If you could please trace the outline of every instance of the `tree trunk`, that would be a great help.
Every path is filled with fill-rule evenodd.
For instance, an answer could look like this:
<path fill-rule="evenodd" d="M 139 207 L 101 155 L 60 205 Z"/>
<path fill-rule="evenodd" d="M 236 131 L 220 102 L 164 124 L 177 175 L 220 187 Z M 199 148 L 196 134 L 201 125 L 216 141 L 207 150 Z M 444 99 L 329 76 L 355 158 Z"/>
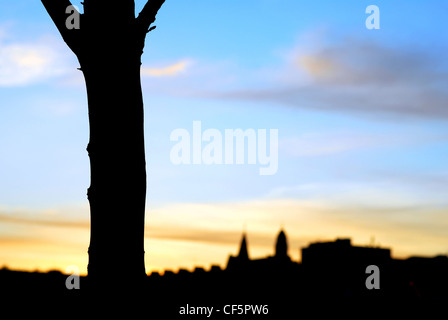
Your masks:
<path fill-rule="evenodd" d="M 141 57 L 146 34 L 164 0 L 150 0 L 136 19 L 134 12 L 134 1 L 126 0 L 84 0 L 84 13 L 81 17 L 80 29 L 67 29 L 65 23 L 67 18 L 66 9 L 70 4 L 69 0 L 41 0 L 67 44 L 77 56 L 85 79 L 87 91 L 90 129 L 90 139 L 87 149 L 89 154 L 91 170 L 91 184 L 88 191 L 91 215 L 91 233 L 89 255 L 88 276 L 97 284 L 102 286 L 108 283 L 113 286 L 137 282 L 145 276 L 144 253 L 144 237 L 146 180 L 144 138 L 144 125 L 143 102 L 140 78 Z"/>
<path fill-rule="evenodd" d="M 90 139 L 88 147 L 91 169 L 91 183 L 88 193 L 91 211 L 91 237 L 89 251 L 89 275 L 96 276 L 102 273 L 119 272 L 131 276 L 141 276 L 145 274 L 143 249 L 146 183 L 143 120 L 143 105 L 139 75 L 140 61 L 137 57 L 128 58 L 129 54 L 118 55 L 116 51 L 103 60 L 80 62 L 86 81 L 88 100 L 90 131 Z"/>

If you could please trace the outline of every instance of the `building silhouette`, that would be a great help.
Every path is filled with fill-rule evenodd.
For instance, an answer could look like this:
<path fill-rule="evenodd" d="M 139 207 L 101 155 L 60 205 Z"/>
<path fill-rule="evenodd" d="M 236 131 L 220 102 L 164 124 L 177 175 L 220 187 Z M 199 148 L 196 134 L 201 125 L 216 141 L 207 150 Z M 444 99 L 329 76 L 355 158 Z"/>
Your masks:
<path fill-rule="evenodd" d="M 275 251 L 274 255 L 259 259 L 250 259 L 249 257 L 247 245 L 247 235 L 243 233 L 238 256 L 229 256 L 226 271 L 238 273 L 245 273 L 249 272 L 254 274 L 265 273 L 283 273 L 295 269 L 300 265 L 296 262 L 292 261 L 288 254 L 288 244 L 286 235 L 284 230 L 280 230 L 275 243 Z"/>
<path fill-rule="evenodd" d="M 343 266 L 352 265 L 350 266 L 359 265 L 382 264 L 390 262 L 391 258 L 391 250 L 387 248 L 371 247 L 353 246 L 350 239 L 337 239 L 333 242 L 318 242 L 312 243 L 307 247 L 301 249 L 302 263 L 305 266 L 310 266 L 315 268 L 324 265 L 332 264 L 345 265 Z"/>

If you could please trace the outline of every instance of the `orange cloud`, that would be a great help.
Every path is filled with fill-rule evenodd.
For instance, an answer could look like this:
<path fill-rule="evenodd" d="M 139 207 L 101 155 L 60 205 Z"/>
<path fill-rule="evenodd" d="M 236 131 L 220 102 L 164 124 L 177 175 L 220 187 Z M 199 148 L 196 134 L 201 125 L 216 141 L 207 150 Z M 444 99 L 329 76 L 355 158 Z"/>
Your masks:
<path fill-rule="evenodd" d="M 172 76 L 176 76 L 184 72 L 192 65 L 192 61 L 185 59 L 165 67 L 157 68 L 142 67 L 141 72 L 142 76 L 163 77 Z"/>
<path fill-rule="evenodd" d="M 301 55 L 297 60 L 297 65 L 305 70 L 310 76 L 317 78 L 325 78 L 329 77 L 336 72 L 336 69 L 338 69 L 336 62 L 328 58 L 322 57 L 315 55 Z"/>

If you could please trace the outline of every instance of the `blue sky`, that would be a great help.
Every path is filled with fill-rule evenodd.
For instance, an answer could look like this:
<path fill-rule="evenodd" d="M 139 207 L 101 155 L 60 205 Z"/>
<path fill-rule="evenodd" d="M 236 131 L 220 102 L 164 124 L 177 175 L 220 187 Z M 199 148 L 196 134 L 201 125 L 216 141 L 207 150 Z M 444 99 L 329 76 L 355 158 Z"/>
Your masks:
<path fill-rule="evenodd" d="M 358 243 L 366 244 L 372 235 L 395 250 L 396 256 L 446 254 L 448 246 L 447 210 L 448 154 L 447 64 L 444 58 L 448 43 L 446 14 L 448 6 L 444 1 L 289 1 L 259 0 L 237 1 L 193 1 L 167 0 L 157 17 L 156 28 L 147 39 L 142 68 L 142 79 L 145 105 L 148 184 L 148 211 L 149 245 L 155 248 L 148 263 L 156 269 L 186 265 L 220 263 L 235 246 L 244 224 L 253 231 L 255 254 L 264 255 L 271 251 L 270 239 L 282 224 L 289 231 L 295 259 L 299 247 L 317 239 L 350 236 Z M 23 258 L 6 251 L 0 252 L 0 263 L 21 267 L 61 268 L 71 260 L 82 261 L 88 242 L 88 230 L 73 237 L 74 254 L 65 260 L 58 259 L 58 248 L 46 249 L 35 259 L 25 254 L 31 250 L 24 239 L 42 239 L 42 232 L 35 227 L 52 221 L 89 221 L 86 190 L 89 185 L 89 164 L 85 148 L 88 141 L 88 121 L 85 89 L 76 59 L 63 42 L 40 2 L 18 1 L 0 3 L 0 241 L 25 253 Z M 279 168 L 274 176 L 259 176 L 259 165 L 173 165 L 169 157 L 171 148 L 170 133 L 177 128 L 192 130 L 193 121 L 202 121 L 202 129 L 279 129 Z M 380 7 L 381 30 L 367 30 L 365 9 L 370 3 Z M 206 232 L 207 228 L 218 234 L 230 234 L 224 245 Z M 172 236 L 179 221 L 184 222 L 186 229 L 180 236 Z M 204 218 L 204 228 L 198 229 L 190 221 Z M 308 234 L 302 223 L 305 216 L 314 231 Z M 175 260 L 181 249 L 191 255 Z M 203 235 L 202 240 L 191 240 L 191 234 Z M 136 1 L 137 12 L 146 1 Z"/>

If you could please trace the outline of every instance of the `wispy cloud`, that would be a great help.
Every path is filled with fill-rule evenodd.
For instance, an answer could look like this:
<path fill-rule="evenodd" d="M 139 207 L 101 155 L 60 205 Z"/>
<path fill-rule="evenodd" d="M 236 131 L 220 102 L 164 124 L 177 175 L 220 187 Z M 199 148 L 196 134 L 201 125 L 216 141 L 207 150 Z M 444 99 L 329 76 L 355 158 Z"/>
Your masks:
<path fill-rule="evenodd" d="M 375 210 L 380 212 L 383 208 L 385 212 L 397 210 L 407 211 L 411 214 L 427 209 L 432 210 L 433 208 L 448 207 L 448 202 L 446 198 L 448 175 L 439 173 L 438 182 L 433 175 L 401 174 L 390 172 L 376 172 L 375 177 L 366 175 L 350 181 L 333 181 L 329 180 L 317 182 L 311 182 L 295 185 L 274 187 L 266 196 L 267 199 L 297 199 L 324 204 L 329 208 L 357 208 L 361 216 L 363 211 Z"/>
<path fill-rule="evenodd" d="M 89 229 L 89 221 L 82 221 L 64 220 L 60 218 L 53 218 L 51 219 L 32 216 L 21 215 L 15 214 L 16 215 L 8 214 L 4 214 L 0 213 L 0 223 L 9 223 L 26 225 L 35 226 L 56 227 L 75 228 L 80 228 Z"/>
<path fill-rule="evenodd" d="M 173 83 L 155 84 L 157 92 L 179 95 L 218 99 L 263 102 L 309 110 L 313 110 L 353 115 L 376 119 L 401 120 L 411 119 L 438 120 L 448 120 L 448 90 L 448 67 L 441 49 L 420 47 L 418 43 L 409 45 L 369 41 L 355 36 L 340 38 L 333 34 L 314 36 L 306 35 L 287 50 L 282 50 L 279 59 L 272 59 L 272 63 L 256 68 L 249 68 L 230 62 L 204 61 L 196 60 L 195 67 L 190 70 L 191 60 L 182 60 L 166 67 L 141 69 L 143 76 L 166 77 L 183 74 Z"/>
<path fill-rule="evenodd" d="M 325 37 L 319 41 L 304 39 L 286 53 L 282 64 L 268 67 L 263 71 L 264 81 L 255 85 L 247 86 L 247 77 L 242 76 L 240 89 L 226 91 L 216 88 L 216 92 L 204 92 L 204 96 L 226 99 L 232 99 L 275 103 L 305 109 L 333 112 L 339 112 L 378 118 L 394 118 L 405 119 L 409 118 L 438 119 L 448 120 L 448 91 L 448 65 L 439 50 L 430 50 L 417 46 L 397 46 L 376 42 L 370 42 L 354 37 L 347 37 L 334 42 Z"/>
<path fill-rule="evenodd" d="M 448 142 L 448 135 L 440 134 L 430 134 L 416 130 L 398 133 L 382 132 L 380 133 L 376 132 L 372 133 L 359 131 L 355 131 L 351 132 L 346 130 L 345 132 L 338 131 L 306 133 L 296 137 L 285 138 L 279 141 L 279 148 L 287 154 L 291 156 L 300 157 L 325 156 L 358 150 L 363 150 L 376 148 L 412 146 L 427 144 L 433 142 Z"/>
<path fill-rule="evenodd" d="M 387 142 L 386 139 L 372 135 L 361 136 L 359 134 L 349 134 L 333 133 L 329 134 L 317 133 L 307 133 L 299 137 L 283 139 L 279 142 L 279 148 L 284 151 L 289 155 L 300 157 L 309 156 L 325 156 L 349 151 L 379 146 Z"/>
<path fill-rule="evenodd" d="M 66 73 L 70 65 L 67 61 L 63 51 L 57 46 L 53 40 L 47 39 L 43 39 L 33 42 L 8 42 L 0 38 L 0 87 L 4 87 L 21 86 L 41 82 L 51 78 L 60 76 Z"/>
<path fill-rule="evenodd" d="M 193 65 L 193 61 L 188 59 L 185 59 L 163 67 L 142 67 L 141 72 L 142 76 L 161 77 L 170 77 L 178 75 L 187 71 L 188 68 L 192 65 Z"/>

